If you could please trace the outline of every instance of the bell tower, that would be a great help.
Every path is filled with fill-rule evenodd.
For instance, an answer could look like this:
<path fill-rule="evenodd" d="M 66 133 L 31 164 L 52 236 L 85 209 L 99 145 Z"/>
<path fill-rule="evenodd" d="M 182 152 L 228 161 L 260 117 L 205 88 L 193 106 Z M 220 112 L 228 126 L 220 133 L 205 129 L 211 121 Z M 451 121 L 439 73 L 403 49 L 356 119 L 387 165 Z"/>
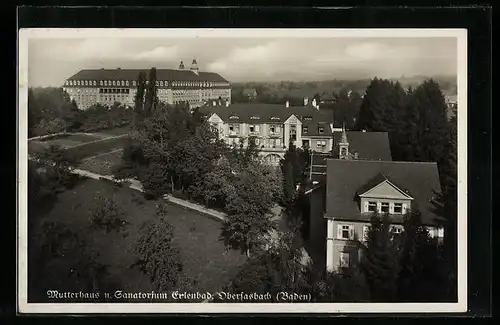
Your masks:
<path fill-rule="evenodd" d="M 345 127 L 345 123 L 344 123 L 342 128 L 342 132 L 341 139 L 339 143 L 339 158 L 342 159 L 349 159 L 349 144 Z"/>

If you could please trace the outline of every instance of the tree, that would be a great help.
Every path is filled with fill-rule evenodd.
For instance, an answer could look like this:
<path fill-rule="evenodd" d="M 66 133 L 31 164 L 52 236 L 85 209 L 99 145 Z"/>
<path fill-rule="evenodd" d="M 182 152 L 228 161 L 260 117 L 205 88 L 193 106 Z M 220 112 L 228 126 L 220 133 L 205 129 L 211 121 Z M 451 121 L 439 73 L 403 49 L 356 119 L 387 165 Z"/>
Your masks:
<path fill-rule="evenodd" d="M 96 292 L 108 290 L 111 284 L 108 278 L 108 265 L 100 261 L 99 251 L 95 248 L 94 243 L 85 241 L 82 237 L 62 223 L 48 220 L 42 222 L 39 229 L 34 229 L 38 235 L 30 242 L 29 283 L 29 296 L 44 301 L 47 297 L 47 291 L 56 289 L 62 292 L 69 291 L 81 291 Z"/>
<path fill-rule="evenodd" d="M 370 288 L 371 298 L 373 302 L 387 302 L 396 301 L 398 290 L 397 282 L 400 265 L 399 266 L 398 241 L 393 241 L 389 216 L 385 214 L 381 217 L 377 215 L 372 216 L 370 230 L 369 228 L 367 242 L 361 260 L 361 269 L 364 273 Z"/>
<path fill-rule="evenodd" d="M 155 112 L 158 102 L 157 92 L 156 85 L 156 68 L 151 68 L 149 72 L 149 77 L 148 81 L 146 85 L 146 90 L 143 109 L 143 111 L 148 117 L 154 110 Z"/>
<path fill-rule="evenodd" d="M 180 272 L 182 271 L 182 266 L 179 249 L 173 243 L 173 227 L 169 224 L 165 218 L 160 216 L 157 220 L 148 222 L 144 224 L 141 230 L 142 233 L 136 245 L 135 249 L 138 259 L 136 264 L 150 279 L 155 291 L 164 292 L 171 290 L 176 287 L 179 281 Z"/>
<path fill-rule="evenodd" d="M 103 229 L 106 234 L 112 231 L 120 231 L 126 224 L 124 217 L 124 213 L 116 203 L 113 198 L 104 197 L 97 195 L 94 199 L 92 207 L 90 208 L 89 219 L 91 227 L 94 227 L 98 229 Z"/>
<path fill-rule="evenodd" d="M 145 105 L 144 100 L 146 89 L 146 77 L 144 73 L 145 72 L 140 72 L 137 78 L 137 90 L 135 95 L 134 106 L 134 110 L 137 121 L 139 121 L 142 117 L 144 113 L 144 107 Z"/>
<path fill-rule="evenodd" d="M 363 272 L 358 267 L 354 267 L 346 270 L 341 273 L 328 272 L 324 271 L 319 272 L 315 272 L 315 270 L 310 271 L 309 280 L 311 287 L 312 300 L 315 302 L 370 302 L 370 290 Z"/>
<path fill-rule="evenodd" d="M 306 268 L 301 262 L 302 252 L 301 247 L 297 242 L 298 236 L 290 232 L 287 232 L 282 234 L 273 246 L 268 250 L 251 257 L 240 269 L 229 285 L 228 291 L 236 293 L 245 292 L 249 293 L 254 292 L 262 294 L 270 293 L 273 301 L 277 301 L 277 294 L 280 292 L 286 292 L 299 294 L 310 292 L 310 285 L 308 282 Z"/>
<path fill-rule="evenodd" d="M 257 247 L 262 243 L 265 236 L 274 228 L 274 224 L 269 213 L 275 202 L 280 199 L 281 191 L 281 181 L 279 173 L 275 168 L 257 162 L 253 162 L 244 168 L 236 166 L 233 170 L 234 174 L 230 179 L 230 184 L 225 189 L 226 202 L 225 210 L 229 215 L 223 226 L 222 237 L 226 245 L 234 248 L 238 248 L 245 252 L 249 255 L 252 248 Z"/>
<path fill-rule="evenodd" d="M 386 131 L 388 128 L 385 117 L 386 116 L 386 112 L 389 106 L 389 100 L 393 86 L 390 81 L 382 79 L 374 78 L 371 82 L 367 89 L 361 105 L 358 117 L 356 121 L 357 125 L 356 126 L 357 129 L 365 129 L 368 131 Z"/>

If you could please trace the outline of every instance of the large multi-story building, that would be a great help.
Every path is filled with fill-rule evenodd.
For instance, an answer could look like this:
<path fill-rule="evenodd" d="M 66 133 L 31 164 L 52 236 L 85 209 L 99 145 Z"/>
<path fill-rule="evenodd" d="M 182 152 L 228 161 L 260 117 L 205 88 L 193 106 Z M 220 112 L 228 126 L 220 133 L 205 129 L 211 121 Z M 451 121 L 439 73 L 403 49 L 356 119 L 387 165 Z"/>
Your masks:
<path fill-rule="evenodd" d="M 323 153 L 330 152 L 333 147 L 333 134 L 335 130 L 333 120 L 333 113 L 319 109 L 315 102 L 309 104 L 305 101 L 304 106 L 290 106 L 286 103 L 282 105 L 270 104 L 239 104 L 222 103 L 218 101 L 213 101 L 202 108 L 202 112 L 206 114 L 210 123 L 219 130 L 221 137 L 230 145 L 248 145 L 248 139 L 253 136 L 262 156 L 271 164 L 278 164 L 291 142 L 298 148 L 309 148 L 317 152 Z"/>
<path fill-rule="evenodd" d="M 148 70 L 128 69 L 118 69 L 104 69 L 82 70 L 66 80 L 63 88 L 69 95 L 72 100 L 74 99 L 80 109 L 86 109 L 96 104 L 111 106 L 116 102 L 133 107 L 139 73 L 144 72 L 147 77 Z M 192 108 L 201 106 L 208 101 L 215 99 L 231 102 L 231 90 L 230 83 L 217 73 L 199 71 L 196 60 L 193 60 L 191 67 L 187 70 L 182 61 L 178 69 L 156 69 L 156 77 L 157 95 L 160 101 L 169 104 L 187 102 Z"/>

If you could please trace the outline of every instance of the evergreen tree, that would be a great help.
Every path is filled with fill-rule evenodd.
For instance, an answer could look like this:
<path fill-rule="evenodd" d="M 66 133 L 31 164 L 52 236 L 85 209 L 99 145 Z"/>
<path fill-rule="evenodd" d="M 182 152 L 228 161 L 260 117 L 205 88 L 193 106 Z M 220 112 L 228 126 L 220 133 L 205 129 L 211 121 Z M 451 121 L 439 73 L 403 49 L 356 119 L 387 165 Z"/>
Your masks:
<path fill-rule="evenodd" d="M 372 302 L 387 302 L 396 301 L 398 290 L 397 282 L 399 270 L 399 263 L 397 241 L 393 241 L 389 216 L 385 213 L 382 217 L 375 215 L 372 217 L 371 224 L 365 249 L 361 261 L 361 267 L 370 288 Z"/>
<path fill-rule="evenodd" d="M 389 133 L 391 152 L 393 160 L 404 160 L 404 155 L 402 147 L 402 140 L 405 136 L 404 119 L 406 98 L 406 94 L 400 83 L 396 82 L 393 86 L 389 100 L 389 105 L 385 117 L 385 122 L 387 126 L 387 130 Z"/>
<path fill-rule="evenodd" d="M 158 103 L 157 91 L 156 82 L 157 81 L 156 76 L 156 68 L 151 68 L 149 72 L 149 78 L 146 86 L 146 90 L 144 104 L 144 109 L 145 114 L 149 116 L 151 112 L 155 111 Z"/>
<path fill-rule="evenodd" d="M 143 115 L 144 107 L 145 105 L 144 100 L 146 89 L 146 77 L 144 73 L 140 72 L 138 76 L 137 83 L 137 90 L 135 96 L 135 105 L 134 110 L 136 114 L 136 117 L 140 117 Z"/>
<path fill-rule="evenodd" d="M 360 108 L 358 117 L 356 123 L 356 129 L 365 129 L 368 131 L 386 131 L 388 127 L 387 126 L 385 116 L 387 108 L 389 105 L 389 101 L 392 89 L 392 85 L 390 81 L 382 79 L 374 78 L 368 86 Z"/>

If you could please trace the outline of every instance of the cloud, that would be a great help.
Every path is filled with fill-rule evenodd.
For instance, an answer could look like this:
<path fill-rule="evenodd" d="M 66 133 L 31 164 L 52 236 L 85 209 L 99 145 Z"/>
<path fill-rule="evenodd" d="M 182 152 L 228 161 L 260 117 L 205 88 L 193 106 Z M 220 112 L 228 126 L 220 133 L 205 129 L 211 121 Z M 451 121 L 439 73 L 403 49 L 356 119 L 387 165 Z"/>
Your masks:
<path fill-rule="evenodd" d="M 146 60 L 150 61 L 159 60 L 169 60 L 177 58 L 178 50 L 177 46 L 163 47 L 165 46 L 159 46 L 151 50 L 141 52 L 133 56 L 133 60 Z"/>

